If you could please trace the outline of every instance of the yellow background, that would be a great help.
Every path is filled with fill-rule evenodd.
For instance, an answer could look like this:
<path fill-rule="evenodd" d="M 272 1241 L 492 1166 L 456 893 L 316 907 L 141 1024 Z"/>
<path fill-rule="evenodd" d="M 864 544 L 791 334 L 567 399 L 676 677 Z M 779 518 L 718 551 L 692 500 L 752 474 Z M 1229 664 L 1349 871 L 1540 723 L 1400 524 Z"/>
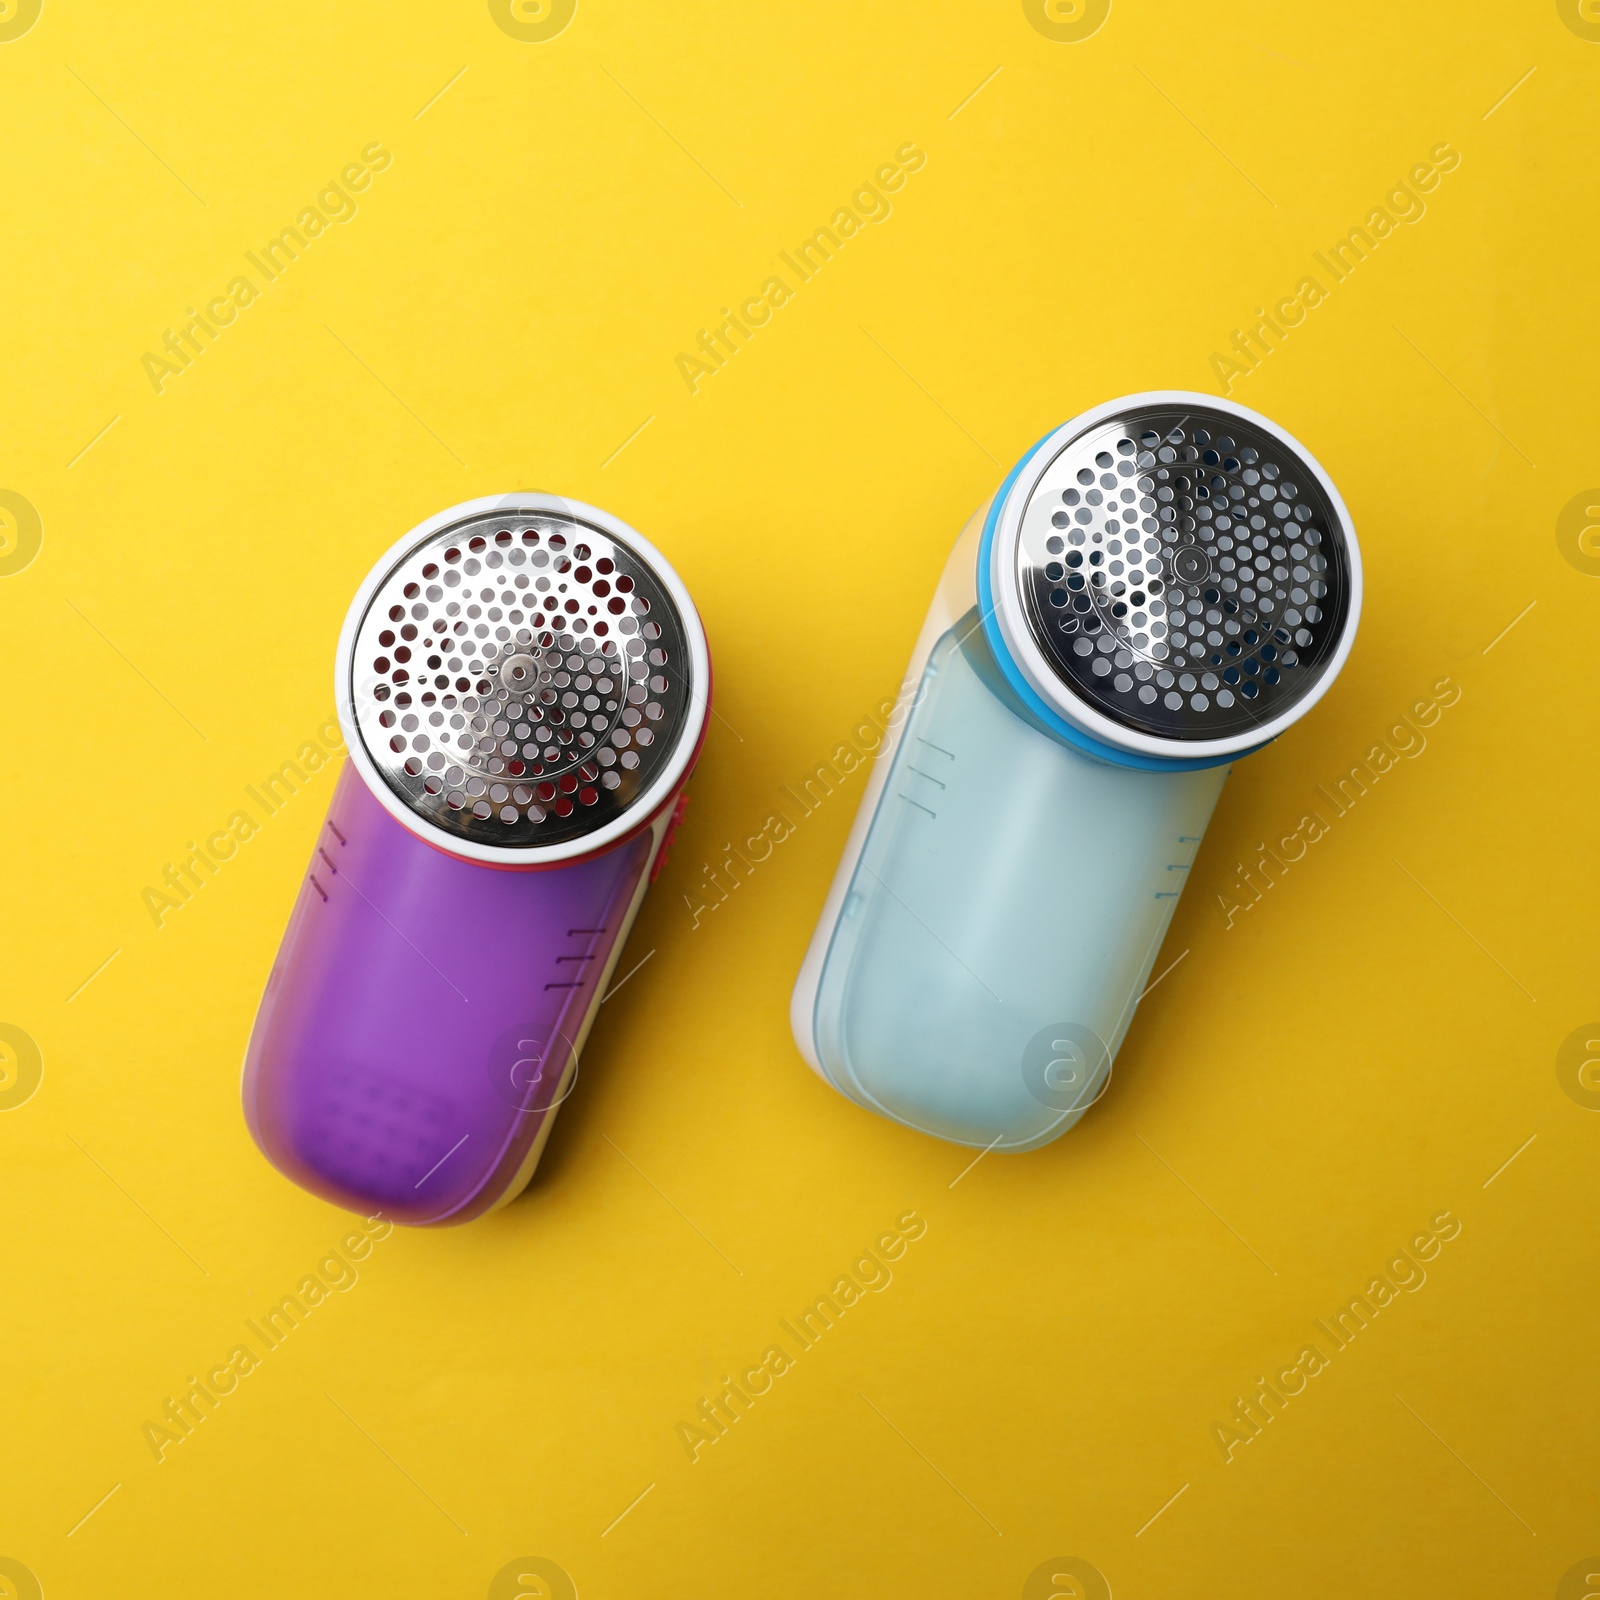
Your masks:
<path fill-rule="evenodd" d="M 1118 1596 L 1544 1595 L 1599 1545 L 1594 1180 L 1600 1117 L 1561 1091 L 1557 1048 L 1600 1011 L 1596 990 L 1598 582 L 1561 556 L 1557 517 L 1600 477 L 1594 413 L 1600 45 L 1555 6 L 1116 5 L 1090 38 L 1051 40 L 1020 4 L 627 7 L 586 0 L 556 38 L 519 42 L 482 5 L 45 5 L 34 27 L 0 46 L 5 361 L 0 486 L 38 508 L 43 549 L 0 584 L 6 906 L 0 1020 L 37 1041 L 43 1084 L 0 1119 L 4 1555 L 51 1595 L 479 1595 L 520 1555 L 559 1563 L 583 1595 L 1013 1595 L 1053 1556 L 1093 1562 Z M 1462 164 L 1233 394 L 1297 434 L 1341 486 L 1363 540 L 1368 601 L 1353 659 L 1322 706 L 1231 778 L 1157 970 L 1186 952 L 1139 1012 L 1106 1100 L 1054 1146 L 979 1162 L 856 1110 L 805 1070 L 788 1036 L 787 995 L 859 794 L 859 774 L 697 929 L 683 902 L 722 843 L 742 839 L 895 688 L 950 540 L 1024 447 L 1080 408 L 1142 387 L 1218 388 L 1210 358 L 1443 140 Z M 348 1219 L 274 1174 L 246 1136 L 236 1078 L 255 1007 L 332 785 L 326 771 L 159 929 L 139 897 L 330 714 L 333 642 L 348 598 L 378 552 L 439 508 L 524 486 L 604 504 L 661 545 L 697 596 L 714 649 L 718 708 L 683 831 L 622 963 L 656 952 L 604 1012 L 534 1188 L 510 1209 L 460 1230 L 397 1233 L 159 1465 L 140 1430 L 339 1241 Z M 907 1208 L 929 1227 L 872 1295 L 694 1464 L 674 1429 Z M 159 395 L 140 358 L 376 139 L 394 155 L 358 206 Z M 758 338 L 691 395 L 674 359 L 910 139 L 928 163 Z M 1443 1208 L 1463 1232 L 1264 1434 L 1223 1462 L 1211 1426 Z M 1442 676 L 1462 695 L 1405 761 L 1229 930 L 1216 903 L 1257 841 L 1276 838 Z"/>

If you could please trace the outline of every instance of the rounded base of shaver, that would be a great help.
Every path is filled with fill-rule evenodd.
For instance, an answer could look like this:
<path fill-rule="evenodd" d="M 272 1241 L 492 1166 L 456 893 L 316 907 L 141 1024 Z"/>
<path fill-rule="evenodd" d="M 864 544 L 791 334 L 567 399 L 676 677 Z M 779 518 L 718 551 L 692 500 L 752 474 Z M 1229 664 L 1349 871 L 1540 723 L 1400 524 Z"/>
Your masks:
<path fill-rule="evenodd" d="M 526 1185 L 575 1074 L 577 1056 L 642 897 L 668 814 L 660 811 L 649 830 L 558 873 L 518 874 L 491 871 L 436 850 L 389 816 L 355 768 L 345 768 L 264 997 L 245 1064 L 243 1095 L 250 1132 L 271 1163 L 298 1185 L 346 1209 L 414 1226 L 462 1223 L 504 1204 Z M 493 927 L 495 939 L 463 943 L 461 928 Z"/>
<path fill-rule="evenodd" d="M 1062 1136 L 1098 1098 L 1157 955 L 1181 886 L 1226 776 L 1224 769 L 1148 772 L 1087 757 L 1009 708 L 974 609 L 955 621 L 931 651 L 860 845 L 847 860 L 847 888 L 826 930 L 808 1017 L 796 1014 L 796 1029 L 833 1086 L 865 1108 L 948 1142 L 998 1151 L 1028 1151 Z"/>
<path fill-rule="evenodd" d="M 488 1203 L 480 1215 L 488 1215 L 505 1208 L 525 1192 L 534 1176 L 554 1127 L 553 1111 L 543 1119 L 540 1128 L 521 1165 L 502 1194 Z M 575 1058 L 567 1076 L 560 1087 L 557 1100 L 558 1105 L 569 1096 L 578 1076 L 579 1064 Z"/>

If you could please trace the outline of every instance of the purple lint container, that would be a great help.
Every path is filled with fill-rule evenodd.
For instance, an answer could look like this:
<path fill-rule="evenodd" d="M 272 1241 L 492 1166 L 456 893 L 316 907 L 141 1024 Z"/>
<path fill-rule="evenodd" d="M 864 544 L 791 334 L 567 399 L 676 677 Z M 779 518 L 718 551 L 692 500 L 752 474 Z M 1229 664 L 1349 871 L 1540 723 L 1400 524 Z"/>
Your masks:
<path fill-rule="evenodd" d="M 270 1161 L 294 1182 L 339 1206 L 417 1226 L 465 1222 L 510 1201 L 530 1180 L 643 897 L 683 810 L 684 788 L 704 737 L 711 678 L 704 632 L 684 585 L 657 551 L 624 522 L 596 508 L 546 494 L 475 500 L 428 519 L 386 554 L 360 588 L 341 632 L 335 699 L 350 758 L 340 777 L 255 1022 L 244 1068 L 243 1101 L 250 1132 Z"/>

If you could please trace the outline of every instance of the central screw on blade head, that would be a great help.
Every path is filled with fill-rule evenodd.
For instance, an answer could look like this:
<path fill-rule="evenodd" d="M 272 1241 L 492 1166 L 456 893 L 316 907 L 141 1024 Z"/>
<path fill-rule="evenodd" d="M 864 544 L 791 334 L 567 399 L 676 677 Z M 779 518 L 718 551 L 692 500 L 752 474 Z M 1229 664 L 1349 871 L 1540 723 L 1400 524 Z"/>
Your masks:
<path fill-rule="evenodd" d="M 509 689 L 524 690 L 532 687 L 538 676 L 537 664 L 531 655 L 518 653 L 503 659 L 499 668 L 501 680 Z"/>

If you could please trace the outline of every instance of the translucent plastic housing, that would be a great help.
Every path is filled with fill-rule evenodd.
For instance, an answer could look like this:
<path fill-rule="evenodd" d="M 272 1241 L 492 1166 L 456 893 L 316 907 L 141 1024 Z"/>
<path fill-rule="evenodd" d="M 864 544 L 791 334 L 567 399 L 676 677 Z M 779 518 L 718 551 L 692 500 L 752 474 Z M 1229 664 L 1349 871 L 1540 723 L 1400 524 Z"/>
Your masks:
<path fill-rule="evenodd" d="M 246 1060 L 242 1095 L 250 1131 L 270 1161 L 297 1184 L 339 1206 L 413 1226 L 465 1222 L 506 1200 L 526 1178 L 565 1094 L 607 971 L 624 937 L 655 842 L 647 830 L 595 857 L 536 872 L 505 871 L 450 856 L 419 838 L 390 816 L 352 765 L 344 767 L 261 1005 Z"/>
<path fill-rule="evenodd" d="M 1035 723 L 1003 679 L 972 611 L 934 644 L 831 938 L 818 985 L 813 1022 L 817 1057 L 830 1082 L 858 1103 L 925 1132 L 959 1143 L 1019 1151 L 1042 1144 L 1065 1132 L 1101 1092 L 1152 966 L 1228 769 L 1154 773 L 1102 762 L 1062 743 Z"/>

